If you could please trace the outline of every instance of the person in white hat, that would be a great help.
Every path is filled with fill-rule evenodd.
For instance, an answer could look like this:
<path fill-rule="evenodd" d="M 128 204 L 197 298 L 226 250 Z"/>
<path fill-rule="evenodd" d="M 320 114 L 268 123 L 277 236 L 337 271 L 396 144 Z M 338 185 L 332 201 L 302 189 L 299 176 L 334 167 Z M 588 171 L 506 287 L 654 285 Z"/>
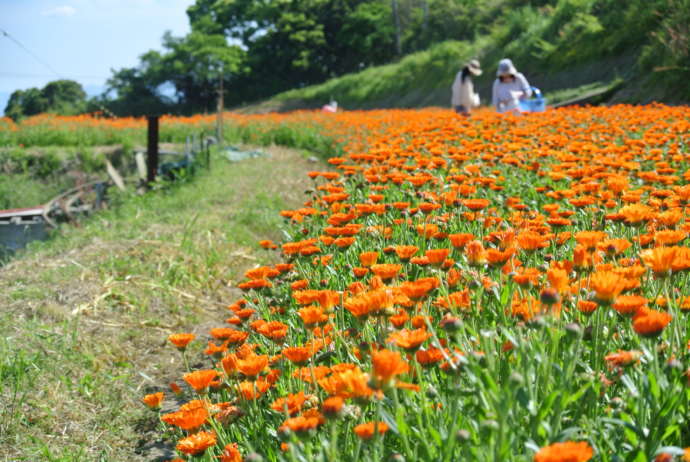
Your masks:
<path fill-rule="evenodd" d="M 466 64 L 457 74 L 452 87 L 451 105 L 457 113 L 465 115 L 470 115 L 471 108 L 479 106 L 479 96 L 474 90 L 472 76 L 479 76 L 482 72 L 479 63 L 475 58 Z"/>
<path fill-rule="evenodd" d="M 500 113 L 509 112 L 519 112 L 519 100 L 531 97 L 531 88 L 523 74 L 518 72 L 510 59 L 502 59 L 499 63 L 497 73 L 497 77 L 493 85 L 492 98 L 492 103 Z"/>

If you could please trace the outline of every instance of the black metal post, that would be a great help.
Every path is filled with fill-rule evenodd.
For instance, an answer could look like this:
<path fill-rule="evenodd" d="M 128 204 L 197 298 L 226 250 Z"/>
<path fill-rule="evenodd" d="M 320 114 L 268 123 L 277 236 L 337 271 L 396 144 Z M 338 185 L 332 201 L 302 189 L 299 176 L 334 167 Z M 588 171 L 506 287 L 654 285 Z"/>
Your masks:
<path fill-rule="evenodd" d="M 159 151 L 158 147 L 159 135 L 159 116 L 148 116 L 147 119 L 148 123 L 147 142 L 147 183 L 152 184 L 155 180 L 158 168 L 159 158 Z"/>

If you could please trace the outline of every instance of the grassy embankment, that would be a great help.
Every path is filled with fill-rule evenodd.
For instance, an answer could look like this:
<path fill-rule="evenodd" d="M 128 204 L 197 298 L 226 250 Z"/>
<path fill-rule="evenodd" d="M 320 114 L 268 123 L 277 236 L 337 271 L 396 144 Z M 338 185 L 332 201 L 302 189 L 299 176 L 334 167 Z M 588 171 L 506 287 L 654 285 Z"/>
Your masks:
<path fill-rule="evenodd" d="M 0 119 L 0 209 L 28 207 L 42 204 L 80 182 L 107 178 L 105 171 L 106 158 L 124 175 L 136 180 L 134 158 L 132 154 L 135 149 L 143 149 L 146 143 L 146 120 L 133 118 L 101 119 L 88 116 L 66 117 L 40 115 L 15 123 L 5 117 Z M 280 121 L 264 121 L 250 124 L 231 121 L 227 124 L 224 134 L 227 141 L 265 146 L 273 144 L 309 150 L 320 155 L 331 155 L 334 148 L 330 139 L 314 128 L 301 124 L 301 129 L 295 130 L 293 124 Z M 182 151 L 186 139 L 196 136 L 205 136 L 214 134 L 215 116 L 199 116 L 192 117 L 165 117 L 161 123 L 160 141 L 167 144 L 170 149 Z"/>
<path fill-rule="evenodd" d="M 190 181 L 172 185 L 142 197 L 128 195 L 117 197 L 111 209 L 100 213 L 76 227 L 64 226 L 50 242 L 37 243 L 0 271 L 0 302 L 5 308 L 0 318 L 5 334 L 0 344 L 0 453 L 8 460 L 75 461 L 150 460 L 165 453 L 156 448 L 155 425 L 146 417 L 140 401 L 141 392 L 175 379 L 169 371 L 179 368 L 177 356 L 160 353 L 167 334 L 220 317 L 236 289 L 232 288 L 247 266 L 273 261 L 270 255 L 256 246 L 259 238 L 279 238 L 279 210 L 299 205 L 308 180 L 304 174 L 309 167 L 307 151 L 268 147 L 268 157 L 232 164 L 215 155 L 211 171 L 202 171 Z M 308 129 L 288 131 L 277 125 L 271 128 L 227 126 L 228 141 L 315 147 L 322 156 L 334 152 L 331 140 Z M 110 141 L 126 146 L 141 142 L 143 128 L 121 132 Z M 96 146 L 103 141 L 82 132 L 80 136 Z M 52 153 L 55 148 L 30 148 L 24 151 Z M 163 129 L 165 141 L 180 140 L 173 135 Z M 20 197 L 11 205 L 30 205 Z M 280 176 L 265 175 L 268 170 L 281 172 Z M 33 143 L 40 146 L 44 140 L 35 136 Z M 11 179 L 21 185 L 22 174 Z M 80 148 L 67 147 L 65 152 L 74 152 Z M 29 200 L 46 200 L 40 194 Z M 20 129 L 13 136 L 23 136 Z"/>

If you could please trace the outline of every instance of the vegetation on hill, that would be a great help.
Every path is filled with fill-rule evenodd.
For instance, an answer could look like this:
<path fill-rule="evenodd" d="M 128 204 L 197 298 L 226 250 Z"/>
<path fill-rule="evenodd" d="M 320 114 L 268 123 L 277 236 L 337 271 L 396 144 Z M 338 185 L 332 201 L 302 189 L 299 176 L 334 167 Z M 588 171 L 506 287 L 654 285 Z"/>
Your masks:
<path fill-rule="evenodd" d="M 690 101 L 690 87 L 684 77 L 690 52 L 688 29 L 690 22 L 690 1 L 649 2 L 609 2 L 577 1 L 544 2 L 538 8 L 534 3 L 515 7 L 494 23 L 489 34 L 475 41 L 447 41 L 407 56 L 397 62 L 332 79 L 324 83 L 284 92 L 260 104 L 249 105 L 244 111 L 286 110 L 303 107 L 316 107 L 333 98 L 349 108 L 398 107 L 416 107 L 428 105 L 449 105 L 450 86 L 460 66 L 472 57 L 479 57 L 485 66 L 485 74 L 476 80 L 484 102 L 489 99 L 497 61 L 504 57 L 511 57 L 530 82 L 544 91 L 552 104 L 593 93 L 602 93 L 602 100 L 634 102 L 669 101 L 680 103 Z"/>
<path fill-rule="evenodd" d="M 447 89 L 455 72 L 467 57 L 480 56 L 487 70 L 481 85 L 488 88 L 494 66 L 501 57 L 510 57 L 547 90 L 571 89 L 594 84 L 606 89 L 619 79 L 625 81 L 616 98 L 627 101 L 688 101 L 689 88 L 686 77 L 690 48 L 688 29 L 690 22 L 690 0 L 532 0 L 498 0 L 487 2 L 472 0 L 289 0 L 221 2 L 198 0 L 188 10 L 192 32 L 184 37 L 164 36 L 162 52 L 146 52 L 137 67 L 117 70 L 108 84 L 115 98 L 102 100 L 119 114 L 137 114 L 152 109 L 179 112 L 211 111 L 215 106 L 215 88 L 222 77 L 227 105 L 255 102 L 283 91 L 293 90 L 277 100 L 293 102 L 285 107 L 300 107 L 333 97 L 358 107 L 403 106 L 445 102 Z M 163 95 L 163 88 L 174 88 L 174 98 Z M 305 88 L 332 78 L 324 87 Z"/>
<path fill-rule="evenodd" d="M 88 109 L 87 96 L 82 86 L 78 82 L 64 79 L 51 82 L 41 89 L 31 88 L 24 90 L 16 90 L 11 94 L 4 112 L 6 116 L 16 120 L 25 117 L 45 113 L 55 113 L 65 115 L 73 115 L 81 113 Z"/>
<path fill-rule="evenodd" d="M 41 112 L 68 114 L 105 109 L 123 117 L 162 113 L 191 114 L 216 110 L 219 85 L 223 82 L 225 106 L 246 106 L 287 91 L 262 109 L 309 107 L 333 97 L 353 107 L 394 107 L 447 103 L 449 86 L 454 74 L 468 57 L 481 57 L 487 70 L 479 86 L 487 94 L 496 62 L 508 56 L 539 86 L 550 92 L 582 88 L 611 89 L 603 98 L 624 101 L 652 101 L 684 102 L 690 100 L 690 85 L 684 76 L 690 68 L 690 0 L 490 0 L 283 0 L 218 2 L 213 0 L 197 0 L 187 11 L 192 31 L 181 38 L 166 33 L 162 40 L 162 51 L 150 50 L 141 54 L 138 66 L 114 70 L 105 93 L 87 102 L 79 85 L 70 81 L 55 81 L 45 88 L 14 92 L 5 111 L 14 120 Z"/>

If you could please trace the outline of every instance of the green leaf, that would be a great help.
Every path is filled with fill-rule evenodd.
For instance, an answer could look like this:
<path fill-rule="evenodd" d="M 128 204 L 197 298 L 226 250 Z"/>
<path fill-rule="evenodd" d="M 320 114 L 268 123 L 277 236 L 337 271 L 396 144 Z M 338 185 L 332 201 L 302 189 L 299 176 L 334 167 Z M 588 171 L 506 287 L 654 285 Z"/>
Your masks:
<path fill-rule="evenodd" d="M 561 391 L 554 391 L 543 401 L 538 414 L 537 419 L 540 420 L 544 419 L 549 413 L 552 408 L 555 401 L 562 393 Z"/>
<path fill-rule="evenodd" d="M 650 372 L 647 375 L 647 377 L 649 385 L 649 390 L 652 396 L 658 401 L 660 396 L 660 389 L 654 373 Z"/>
<path fill-rule="evenodd" d="M 588 382 L 583 386 L 578 390 L 578 391 L 571 395 L 566 397 L 564 405 L 566 407 L 575 402 L 579 400 L 584 394 L 592 385 L 592 382 Z"/>
<path fill-rule="evenodd" d="M 601 421 L 605 423 L 609 423 L 615 425 L 630 429 L 641 439 L 644 439 L 645 437 L 644 431 L 640 428 L 630 423 L 620 419 L 608 418 L 602 418 Z"/>
<path fill-rule="evenodd" d="M 404 426 L 404 421 L 403 417 L 399 412 L 395 419 L 386 409 L 380 408 L 379 414 L 384 422 L 386 423 L 391 431 L 396 434 L 401 434 L 400 429 L 398 423 L 401 422 Z"/>

